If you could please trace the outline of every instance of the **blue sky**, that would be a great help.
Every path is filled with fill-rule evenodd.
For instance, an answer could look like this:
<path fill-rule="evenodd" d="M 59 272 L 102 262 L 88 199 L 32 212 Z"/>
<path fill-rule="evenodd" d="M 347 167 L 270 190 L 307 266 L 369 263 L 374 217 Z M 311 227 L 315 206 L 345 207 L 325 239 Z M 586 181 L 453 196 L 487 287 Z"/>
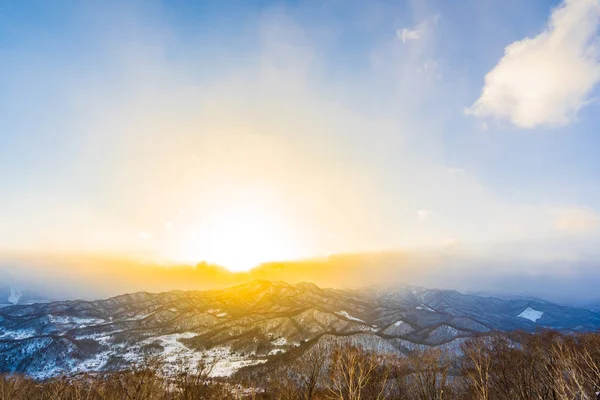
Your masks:
<path fill-rule="evenodd" d="M 282 2 L 260 1 L 78 2 L 74 1 L 4 2 L 0 7 L 0 239 L 2 251 L 36 252 L 45 251 L 107 253 L 154 259 L 240 263 L 223 254 L 257 236 L 248 256 L 252 263 L 278 258 L 299 258 L 342 252 L 441 248 L 473 255 L 511 252 L 508 262 L 595 262 L 599 254 L 595 244 L 600 237 L 599 88 L 600 72 L 598 30 L 600 4 L 597 0 L 541 1 L 330 1 Z M 228 232 L 243 232 L 232 239 Z"/>

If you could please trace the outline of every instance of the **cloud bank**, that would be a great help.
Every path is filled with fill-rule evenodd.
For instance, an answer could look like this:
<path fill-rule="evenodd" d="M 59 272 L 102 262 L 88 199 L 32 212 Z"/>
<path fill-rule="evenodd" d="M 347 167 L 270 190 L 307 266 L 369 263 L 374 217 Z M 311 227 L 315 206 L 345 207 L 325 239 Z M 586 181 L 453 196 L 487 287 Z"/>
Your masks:
<path fill-rule="evenodd" d="M 480 98 L 468 109 L 466 113 L 481 117 L 491 117 L 508 120 L 518 127 L 525 128 L 533 128 L 542 125 L 551 126 L 564 125 L 572 121 L 580 109 L 587 104 L 591 91 L 600 80 L 600 41 L 598 35 L 598 29 L 600 22 L 600 0 L 566 0 L 563 4 L 552 12 L 546 29 L 534 38 L 527 38 L 512 43 L 505 48 L 505 54 L 495 67 L 485 76 L 485 82 Z"/>

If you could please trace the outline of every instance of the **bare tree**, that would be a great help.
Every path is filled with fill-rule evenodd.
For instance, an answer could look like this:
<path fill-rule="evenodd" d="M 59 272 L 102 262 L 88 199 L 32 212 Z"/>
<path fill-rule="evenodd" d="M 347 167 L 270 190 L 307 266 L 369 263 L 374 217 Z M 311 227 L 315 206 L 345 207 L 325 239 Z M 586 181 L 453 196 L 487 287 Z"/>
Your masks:
<path fill-rule="evenodd" d="M 42 399 L 47 400 L 62 400 L 67 398 L 69 388 L 70 384 L 66 377 L 59 377 L 49 381 L 45 383 L 42 393 Z"/>
<path fill-rule="evenodd" d="M 411 391 L 415 397 L 421 400 L 441 400 L 445 398 L 449 390 L 448 379 L 451 364 L 450 359 L 447 353 L 438 348 L 431 348 L 427 349 L 414 351 L 410 356 L 410 360 L 413 370 L 413 381 Z"/>
<path fill-rule="evenodd" d="M 313 346 L 301 356 L 294 361 L 292 368 L 298 377 L 300 396 L 301 400 L 312 400 L 318 387 L 322 380 L 326 365 L 326 363 L 330 350 L 326 344 L 319 342 Z"/>
<path fill-rule="evenodd" d="M 492 353 L 489 344 L 489 338 L 478 337 L 466 341 L 462 343 L 461 348 L 463 355 L 463 361 L 461 371 L 468 383 L 471 390 L 472 399 L 485 400 L 490 400 L 490 391 L 492 363 Z"/>
<path fill-rule="evenodd" d="M 390 397 L 398 400 L 409 399 L 413 398 L 411 392 L 411 370 L 409 360 L 405 357 L 389 357 L 390 374 L 389 379 L 391 383 L 391 390 Z"/>
<path fill-rule="evenodd" d="M 174 385 L 176 389 L 176 394 L 175 398 L 182 400 L 189 400 L 213 398 L 218 391 L 217 385 L 212 384 L 211 375 L 219 360 L 215 358 L 208 360 L 202 359 L 192 363 L 188 358 L 184 358 L 178 361 L 176 368 L 177 372 L 174 378 Z"/>
<path fill-rule="evenodd" d="M 118 373 L 115 378 L 113 378 L 116 390 L 121 394 L 124 400 L 161 400 L 165 398 L 167 393 L 165 380 L 160 375 L 162 370 L 163 362 L 159 357 L 148 357 L 142 361 L 140 365 L 133 367 L 129 370 Z"/>
<path fill-rule="evenodd" d="M 593 357 L 588 350 L 576 336 L 558 336 L 550 345 L 548 350 L 554 362 L 545 365 L 547 376 L 552 377 L 548 381 L 552 386 L 552 390 L 555 398 L 562 400 L 572 399 L 591 400 L 597 398 L 597 383 L 600 378 L 600 368 L 594 361 Z"/>
<path fill-rule="evenodd" d="M 22 399 L 27 398 L 32 394 L 34 387 L 32 380 L 21 375 L 2 375 L 0 378 L 0 400 L 5 400 Z"/>
<path fill-rule="evenodd" d="M 340 345 L 335 347 L 332 352 L 332 357 L 329 374 L 330 392 L 330 398 L 344 400 L 359 400 L 365 398 L 377 400 L 384 398 L 389 374 L 389 366 L 383 361 L 383 357 L 377 354 L 368 352 L 359 347 L 352 345 Z"/>

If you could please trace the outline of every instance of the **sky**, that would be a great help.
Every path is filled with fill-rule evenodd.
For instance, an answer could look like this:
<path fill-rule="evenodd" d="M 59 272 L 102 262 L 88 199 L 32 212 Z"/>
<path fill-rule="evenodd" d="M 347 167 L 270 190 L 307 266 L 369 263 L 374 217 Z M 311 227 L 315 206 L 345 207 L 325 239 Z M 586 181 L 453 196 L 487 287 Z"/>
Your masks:
<path fill-rule="evenodd" d="M 483 0 L 263 1 L 8 1 L 0 3 L 0 251 L 4 254 L 95 254 L 168 264 L 207 261 L 238 271 L 269 261 L 305 259 L 345 253 L 410 252 L 444 252 L 474 268 L 521 268 L 523 274 L 557 273 L 585 281 L 600 258 L 600 135 L 600 88 L 600 0 Z"/>

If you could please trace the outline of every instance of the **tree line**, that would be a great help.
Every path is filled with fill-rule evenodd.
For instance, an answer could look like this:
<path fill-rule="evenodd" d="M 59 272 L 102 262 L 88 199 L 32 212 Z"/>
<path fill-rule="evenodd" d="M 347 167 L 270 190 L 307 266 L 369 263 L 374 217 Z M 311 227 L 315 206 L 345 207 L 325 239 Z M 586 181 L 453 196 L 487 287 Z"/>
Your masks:
<path fill-rule="evenodd" d="M 307 345 L 303 352 L 295 357 L 266 365 L 260 368 L 249 368 L 228 379 L 214 379 L 210 376 L 215 363 L 190 364 L 187 360 L 181 360 L 176 373 L 165 375 L 159 360 L 151 360 L 130 370 L 90 375 L 88 374 L 37 381 L 22 375 L 4 375 L 0 377 L 0 400 L 179 400 L 249 398 L 256 399 L 313 400 L 329 399 L 344 400 L 396 399 L 419 400 L 600 400 L 600 333 L 563 334 L 552 331 L 534 333 L 491 334 L 464 340 L 457 351 L 426 347 L 415 348 L 404 355 L 383 351 L 374 351 L 349 341 L 331 341 L 323 340 Z"/>

